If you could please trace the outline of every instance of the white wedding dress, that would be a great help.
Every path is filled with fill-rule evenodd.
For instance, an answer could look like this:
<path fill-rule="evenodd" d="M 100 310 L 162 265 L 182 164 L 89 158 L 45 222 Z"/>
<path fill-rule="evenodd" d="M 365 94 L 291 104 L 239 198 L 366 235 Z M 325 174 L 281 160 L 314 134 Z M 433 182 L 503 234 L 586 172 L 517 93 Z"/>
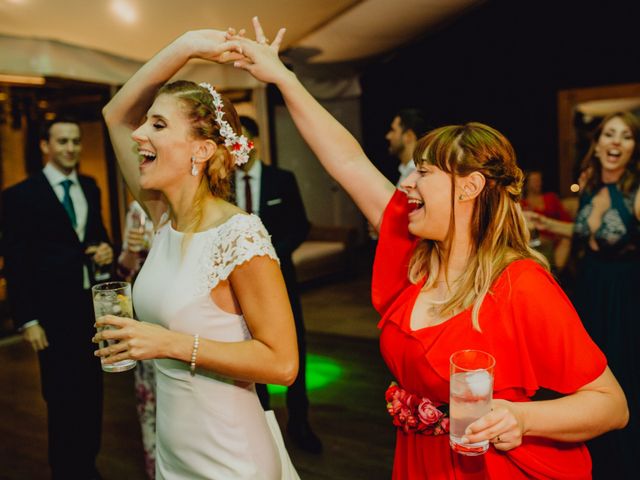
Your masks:
<path fill-rule="evenodd" d="M 233 380 L 199 368 L 192 377 L 187 363 L 166 359 L 155 360 L 157 375 L 157 427 L 156 476 L 158 480 L 233 479 L 257 479 L 274 480 L 282 477 L 279 453 L 252 383 Z M 153 240 L 152 248 L 137 279 L 133 293 L 135 310 L 140 320 L 159 324 L 172 330 L 224 342 L 237 342 L 252 338 L 243 317 L 223 311 L 211 300 L 210 291 L 221 281 L 227 279 L 234 269 L 255 256 L 268 256 L 277 260 L 269 235 L 256 215 L 236 214 L 222 224 L 207 231 L 193 234 L 183 250 L 184 234 L 173 229 L 165 217 Z"/>

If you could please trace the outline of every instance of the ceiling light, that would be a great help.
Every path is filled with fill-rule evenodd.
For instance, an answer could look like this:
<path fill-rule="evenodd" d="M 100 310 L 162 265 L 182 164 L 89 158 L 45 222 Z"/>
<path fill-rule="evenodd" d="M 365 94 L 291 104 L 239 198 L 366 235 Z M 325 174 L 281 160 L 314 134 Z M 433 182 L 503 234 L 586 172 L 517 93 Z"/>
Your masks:
<path fill-rule="evenodd" d="M 112 10 L 120 19 L 126 23 L 132 24 L 137 21 L 138 15 L 132 4 L 125 0 L 114 0 L 111 5 Z"/>

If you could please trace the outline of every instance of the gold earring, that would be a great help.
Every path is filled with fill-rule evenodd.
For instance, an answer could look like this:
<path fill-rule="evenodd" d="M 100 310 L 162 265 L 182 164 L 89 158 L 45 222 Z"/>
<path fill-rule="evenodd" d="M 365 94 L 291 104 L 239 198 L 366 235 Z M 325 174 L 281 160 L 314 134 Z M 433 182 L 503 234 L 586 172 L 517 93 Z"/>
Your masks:
<path fill-rule="evenodd" d="M 458 200 L 461 201 L 465 198 L 465 195 L 464 194 L 460 194 L 458 197 Z"/>

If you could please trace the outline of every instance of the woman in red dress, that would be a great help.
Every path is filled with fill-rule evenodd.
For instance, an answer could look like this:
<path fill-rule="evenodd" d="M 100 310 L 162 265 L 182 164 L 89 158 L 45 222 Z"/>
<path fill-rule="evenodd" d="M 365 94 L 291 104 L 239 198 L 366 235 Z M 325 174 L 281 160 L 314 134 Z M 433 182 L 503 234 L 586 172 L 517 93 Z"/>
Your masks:
<path fill-rule="evenodd" d="M 585 331 L 571 303 L 549 273 L 546 259 L 528 246 L 528 233 L 519 205 L 523 177 L 510 144 L 498 131 L 480 123 L 442 127 L 422 137 L 413 157 L 417 167 L 398 191 L 371 163 L 356 140 L 307 91 L 278 58 L 276 45 L 269 46 L 259 24 L 255 18 L 256 42 L 229 35 L 234 45 L 240 45 L 246 58 L 234 63 L 259 79 L 277 85 L 299 130 L 330 175 L 349 193 L 369 221 L 381 233 L 374 266 L 372 299 L 381 316 L 381 352 L 407 403 L 428 400 L 440 408 L 419 410 L 412 418 L 393 419 L 398 428 L 393 474 L 395 479 L 585 479 L 591 477 L 591 461 L 583 441 L 625 425 L 628 418 L 627 402 L 603 355 Z M 496 358 L 493 410 L 469 426 L 465 439 L 470 443 L 489 440 L 492 446 L 484 456 L 466 457 L 453 452 L 449 446 L 446 417 L 441 416 L 449 397 L 449 356 L 460 349 L 480 349 L 490 353 Z M 558 393 L 550 400 L 532 400 L 533 395 L 542 388 Z M 387 393 L 392 407 L 395 387 Z"/>
<path fill-rule="evenodd" d="M 520 203 L 524 212 L 531 212 L 568 223 L 573 219 L 555 192 L 543 192 L 543 173 L 538 170 L 530 170 L 526 175 L 523 190 L 523 194 Z M 556 271 L 561 271 L 565 266 L 570 250 L 570 239 L 547 231 L 535 230 L 538 237 L 538 245 L 534 247 L 544 255 Z"/>

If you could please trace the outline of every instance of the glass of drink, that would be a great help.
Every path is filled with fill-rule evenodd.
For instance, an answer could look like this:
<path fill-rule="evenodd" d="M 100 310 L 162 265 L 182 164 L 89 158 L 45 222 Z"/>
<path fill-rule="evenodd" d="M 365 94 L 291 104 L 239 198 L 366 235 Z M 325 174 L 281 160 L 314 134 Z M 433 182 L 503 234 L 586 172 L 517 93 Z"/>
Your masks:
<path fill-rule="evenodd" d="M 111 264 L 101 265 L 97 264 L 94 260 L 95 250 L 102 242 L 88 242 L 88 249 L 90 253 L 87 253 L 89 259 L 90 269 L 90 274 L 93 285 L 101 282 L 105 282 L 111 279 Z"/>
<path fill-rule="evenodd" d="M 132 230 L 141 234 L 142 238 L 141 242 L 137 242 L 134 244 L 129 244 L 128 247 L 131 252 L 135 253 L 139 253 L 144 249 L 148 249 L 148 240 L 146 230 L 146 220 L 147 222 L 146 214 L 142 211 L 138 210 L 134 210 L 131 215 L 131 230 Z"/>
<path fill-rule="evenodd" d="M 127 282 L 106 282 L 92 286 L 92 292 L 93 302 L 96 319 L 106 315 L 113 315 L 121 317 L 133 318 L 133 312 L 131 294 L 131 285 Z M 102 364 L 102 370 L 106 372 L 122 372 L 136 367 L 136 360 L 131 359 L 125 360 L 110 364 L 104 364 L 104 358 L 101 358 Z M 104 348 L 112 344 L 118 342 L 113 340 L 102 340 L 98 343 L 100 348 Z M 105 329 L 110 329 L 115 327 L 108 326 L 99 328 L 98 331 Z"/>
<path fill-rule="evenodd" d="M 493 356 L 485 352 L 477 350 L 462 350 L 452 354 L 450 358 L 450 444 L 453 450 L 463 455 L 474 456 L 483 454 L 487 451 L 489 444 L 488 440 L 469 444 L 462 443 L 466 428 L 472 423 L 481 417 L 490 412 L 493 390 L 493 379 L 495 360 Z"/>

